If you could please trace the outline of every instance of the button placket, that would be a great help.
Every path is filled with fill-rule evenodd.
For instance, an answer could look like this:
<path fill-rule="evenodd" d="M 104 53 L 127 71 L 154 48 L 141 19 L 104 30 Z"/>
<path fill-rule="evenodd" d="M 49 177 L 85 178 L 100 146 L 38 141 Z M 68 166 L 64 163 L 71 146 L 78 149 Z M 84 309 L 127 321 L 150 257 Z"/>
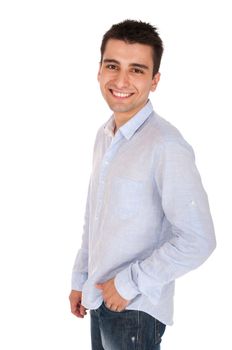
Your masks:
<path fill-rule="evenodd" d="M 96 214 L 95 219 L 98 220 L 99 218 L 102 207 L 104 195 L 105 189 L 105 181 L 107 174 L 107 167 L 108 169 L 109 161 L 107 160 L 105 160 L 105 156 L 104 156 L 101 167 L 99 179 L 99 183 L 97 199 L 97 203 Z"/>
<path fill-rule="evenodd" d="M 117 142 L 121 140 L 121 138 L 119 134 L 117 137 L 113 138 L 113 139 L 109 147 L 106 151 L 101 162 L 99 178 L 98 190 L 97 199 L 97 204 L 96 211 L 95 220 L 99 219 L 102 208 L 104 195 L 105 189 L 105 185 L 108 172 L 110 163 L 117 151 L 120 146 L 120 142 Z"/>

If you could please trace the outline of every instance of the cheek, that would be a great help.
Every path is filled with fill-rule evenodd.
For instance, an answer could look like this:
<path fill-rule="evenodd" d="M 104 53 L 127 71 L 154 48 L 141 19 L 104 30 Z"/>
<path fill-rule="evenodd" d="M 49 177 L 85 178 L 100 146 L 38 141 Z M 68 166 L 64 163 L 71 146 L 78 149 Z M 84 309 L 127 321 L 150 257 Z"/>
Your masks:
<path fill-rule="evenodd" d="M 105 89 L 103 88 L 107 89 L 107 85 L 108 86 L 112 79 L 108 76 L 106 77 L 107 76 L 103 76 L 100 80 L 100 84 L 101 88 Z"/>
<path fill-rule="evenodd" d="M 98 80 L 99 82 L 99 84 L 102 91 L 104 89 L 107 82 L 104 77 L 100 76 L 102 77 Z"/>
<path fill-rule="evenodd" d="M 142 82 L 139 84 L 137 84 L 138 92 L 139 90 L 141 94 L 148 94 L 150 92 L 151 86 L 151 85 L 146 82 Z"/>

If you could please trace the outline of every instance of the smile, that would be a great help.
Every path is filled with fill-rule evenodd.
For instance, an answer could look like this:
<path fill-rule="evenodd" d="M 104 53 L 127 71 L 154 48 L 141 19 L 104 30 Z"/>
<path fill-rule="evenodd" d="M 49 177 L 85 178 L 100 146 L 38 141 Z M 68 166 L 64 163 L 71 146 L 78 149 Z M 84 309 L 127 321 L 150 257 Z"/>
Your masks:
<path fill-rule="evenodd" d="M 133 93 L 126 93 L 118 92 L 114 90 L 110 89 L 110 91 L 112 94 L 114 96 L 118 98 L 127 98 L 133 95 Z"/>

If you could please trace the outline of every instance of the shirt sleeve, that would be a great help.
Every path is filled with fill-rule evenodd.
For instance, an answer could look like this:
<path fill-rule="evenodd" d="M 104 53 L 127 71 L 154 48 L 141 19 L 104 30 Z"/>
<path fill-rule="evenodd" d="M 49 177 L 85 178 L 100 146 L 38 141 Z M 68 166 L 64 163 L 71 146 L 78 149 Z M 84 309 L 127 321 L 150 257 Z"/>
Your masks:
<path fill-rule="evenodd" d="M 90 179 L 87 198 L 85 212 L 84 220 L 84 224 L 82 238 L 82 242 L 81 247 L 78 251 L 77 254 L 72 271 L 72 281 L 71 286 L 72 290 L 74 290 L 81 291 L 84 284 L 88 277 L 88 252 L 89 230 L 89 208 L 91 181 Z"/>
<path fill-rule="evenodd" d="M 202 264 L 209 256 L 216 246 L 216 242 L 213 224 L 210 212 L 207 195 L 203 187 L 199 173 L 196 167 L 194 153 L 190 145 L 184 140 L 178 140 L 176 141 L 170 141 L 158 147 L 154 160 L 155 182 L 158 189 L 163 210 L 165 217 L 169 223 L 170 239 L 164 242 L 159 248 L 155 249 L 149 257 L 144 260 L 131 263 L 128 267 L 117 274 L 115 280 L 115 286 L 121 296 L 129 301 L 139 294 L 144 294 L 156 305 L 159 301 L 163 287 L 169 284 L 179 277 Z"/>

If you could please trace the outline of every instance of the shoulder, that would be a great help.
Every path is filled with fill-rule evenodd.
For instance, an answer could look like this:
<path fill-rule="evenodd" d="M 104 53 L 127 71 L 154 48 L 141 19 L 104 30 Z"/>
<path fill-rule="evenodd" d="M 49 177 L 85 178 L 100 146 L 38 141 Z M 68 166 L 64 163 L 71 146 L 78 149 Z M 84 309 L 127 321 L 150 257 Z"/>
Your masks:
<path fill-rule="evenodd" d="M 156 149 L 173 151 L 178 149 L 182 149 L 193 153 L 192 147 L 177 128 L 167 120 L 162 117 L 155 112 L 153 112 L 150 121 L 148 131 Z"/>
<path fill-rule="evenodd" d="M 107 122 L 103 122 L 105 123 L 101 125 L 97 130 L 95 139 L 95 143 L 99 142 L 105 135 L 105 129 Z"/>

